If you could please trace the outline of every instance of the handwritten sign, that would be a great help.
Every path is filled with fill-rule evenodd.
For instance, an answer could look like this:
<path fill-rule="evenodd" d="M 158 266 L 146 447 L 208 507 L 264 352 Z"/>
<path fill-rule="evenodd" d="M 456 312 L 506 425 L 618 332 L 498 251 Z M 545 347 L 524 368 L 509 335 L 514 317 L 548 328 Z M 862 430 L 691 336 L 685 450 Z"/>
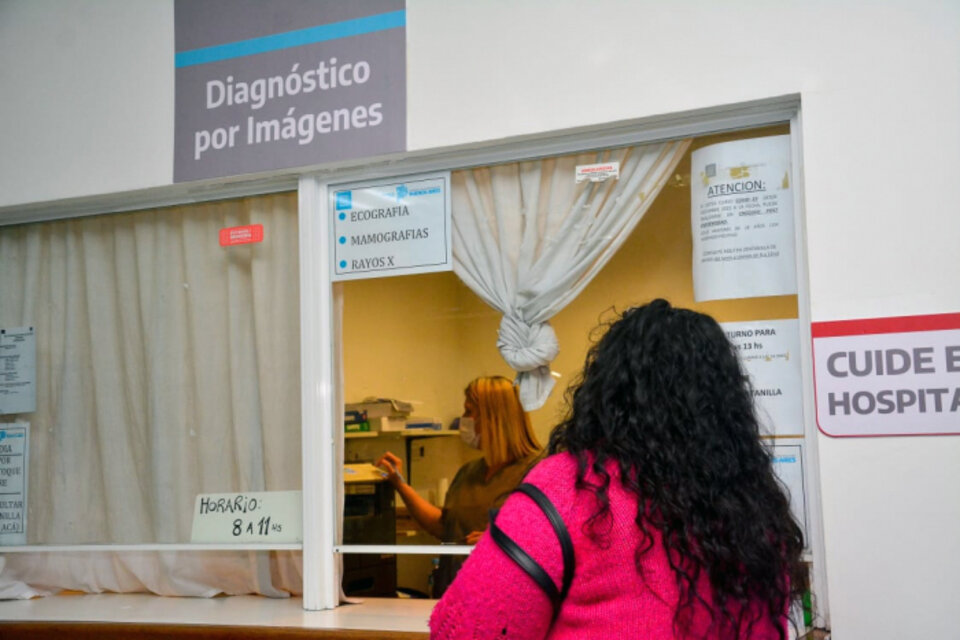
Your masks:
<path fill-rule="evenodd" d="M 191 541 L 195 543 L 222 543 L 226 542 L 243 543 L 255 542 L 264 543 L 294 543 L 302 541 L 302 491 L 198 494 L 195 505 Z"/>
<path fill-rule="evenodd" d="M 22 327 L 0 329 L 0 414 L 28 413 L 36 411 L 36 340 L 34 327 Z"/>
<path fill-rule="evenodd" d="M 0 429 L 0 545 L 21 545 L 26 543 L 28 457 L 29 423 L 11 423 L 3 425 Z"/>
<path fill-rule="evenodd" d="M 820 322 L 812 324 L 815 389 L 818 426 L 823 433 L 834 436 L 960 435 L 960 313 Z"/>
<path fill-rule="evenodd" d="M 388 181 L 347 185 L 331 190 L 332 233 L 333 280 L 341 280 L 427 273 L 452 269 L 449 172 L 412 177 L 402 181 Z"/>

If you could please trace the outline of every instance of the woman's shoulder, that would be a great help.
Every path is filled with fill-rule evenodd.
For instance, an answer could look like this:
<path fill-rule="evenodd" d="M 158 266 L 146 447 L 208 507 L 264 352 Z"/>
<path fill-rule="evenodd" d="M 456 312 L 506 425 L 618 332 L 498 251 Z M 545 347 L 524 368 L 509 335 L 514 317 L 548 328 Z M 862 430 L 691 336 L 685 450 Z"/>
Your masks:
<path fill-rule="evenodd" d="M 567 452 L 562 452 L 544 457 L 535 464 L 525 477 L 525 482 L 531 483 L 543 489 L 560 483 L 564 484 L 568 479 L 571 486 L 575 481 L 578 462 L 575 456 Z"/>
<path fill-rule="evenodd" d="M 459 479 L 482 477 L 486 472 L 486 464 L 485 460 L 482 456 L 468 461 L 460 466 L 454 480 Z"/>
<path fill-rule="evenodd" d="M 538 487 L 552 499 L 556 498 L 563 502 L 576 502 L 580 497 L 577 486 L 577 478 L 580 461 L 579 455 L 568 452 L 562 452 L 545 457 L 526 474 L 525 481 Z M 589 451 L 582 454 L 586 465 L 583 478 L 588 485 L 599 485 L 605 482 L 607 478 L 599 476 L 593 466 L 596 457 Z M 610 459 L 604 463 L 605 475 L 619 487 L 620 468 L 616 460 Z M 621 491 L 615 491 L 609 496 L 619 498 Z"/>
<path fill-rule="evenodd" d="M 528 480 L 543 478 L 549 480 L 560 478 L 575 478 L 580 462 L 578 455 L 568 452 L 561 452 L 542 457 L 532 469 L 527 477 Z M 586 464 L 585 475 L 589 480 L 596 476 L 593 466 L 595 459 L 595 454 L 589 450 L 582 454 Z M 611 458 L 606 460 L 603 466 L 611 477 L 619 477 L 620 471 L 616 459 Z"/>

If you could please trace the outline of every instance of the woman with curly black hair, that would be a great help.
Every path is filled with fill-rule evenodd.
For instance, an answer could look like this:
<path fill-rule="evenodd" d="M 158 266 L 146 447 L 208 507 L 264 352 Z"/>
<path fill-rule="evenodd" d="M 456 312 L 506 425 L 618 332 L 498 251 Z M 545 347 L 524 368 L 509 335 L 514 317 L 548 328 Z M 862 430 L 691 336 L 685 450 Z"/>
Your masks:
<path fill-rule="evenodd" d="M 749 383 L 732 346 L 717 323 L 708 316 L 657 300 L 624 313 L 589 352 L 579 384 L 568 391 L 569 414 L 550 436 L 550 454 L 525 478 L 554 504 L 572 540 L 575 560 L 572 582 L 557 610 L 540 586 L 485 534 L 430 619 L 433 637 L 588 638 L 635 638 L 784 639 L 787 634 L 787 612 L 806 587 L 802 533 L 790 515 L 787 495 L 773 474 L 770 454 L 761 441 Z M 545 515 L 526 494 L 515 494 L 504 505 L 495 523 L 559 584 L 564 570 L 560 544 Z"/>

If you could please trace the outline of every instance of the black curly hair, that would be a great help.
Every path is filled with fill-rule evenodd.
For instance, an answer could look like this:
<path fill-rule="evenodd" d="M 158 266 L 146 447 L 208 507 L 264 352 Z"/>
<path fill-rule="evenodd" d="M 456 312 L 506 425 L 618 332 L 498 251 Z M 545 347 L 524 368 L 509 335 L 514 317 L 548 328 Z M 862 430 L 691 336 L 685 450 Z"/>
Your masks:
<path fill-rule="evenodd" d="M 653 547 L 652 527 L 659 531 L 679 588 L 680 600 L 674 619 L 675 633 L 688 632 L 695 607 L 703 606 L 710 612 L 713 633 L 722 638 L 748 637 L 756 619 L 749 619 L 750 603 L 764 603 L 763 614 L 783 636 L 782 616 L 807 587 L 807 571 L 801 560 L 804 536 L 790 514 L 787 496 L 772 470 L 770 451 L 762 444 L 749 381 L 733 347 L 714 318 L 658 300 L 625 311 L 591 349 L 579 379 L 567 392 L 568 414 L 550 436 L 549 453 L 568 451 L 578 459 L 577 487 L 595 493 L 599 507 L 586 524 L 588 535 L 602 542 L 609 509 L 608 487 L 611 479 L 604 466 L 612 458 L 619 466 L 622 485 L 638 497 L 637 523 L 643 540 L 634 557 L 641 576 L 644 554 Z M 708 603 L 695 587 L 705 571 L 712 589 L 712 603 Z M 599 484 L 586 481 L 588 466 L 600 479 Z"/>

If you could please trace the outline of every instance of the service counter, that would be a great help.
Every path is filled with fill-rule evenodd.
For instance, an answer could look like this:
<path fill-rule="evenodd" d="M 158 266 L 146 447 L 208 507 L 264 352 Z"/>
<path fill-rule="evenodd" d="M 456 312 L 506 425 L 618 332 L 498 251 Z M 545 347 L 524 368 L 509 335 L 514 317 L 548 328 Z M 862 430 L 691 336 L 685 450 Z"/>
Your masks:
<path fill-rule="evenodd" d="M 29 638 L 33 640 L 68 638 L 75 640 L 118 640 L 135 637 L 144 640 L 179 638 L 229 639 L 233 640 L 322 638 L 327 639 L 349 639 L 420 640 L 428 638 L 428 618 L 436 601 L 427 600 L 370 598 L 359 604 L 345 605 L 327 611 L 304 611 L 301 598 L 275 599 L 256 596 L 239 596 L 207 598 L 164 597 L 147 594 L 98 594 L 94 595 L 60 595 L 28 600 L 0 602 L 0 638 Z"/>

